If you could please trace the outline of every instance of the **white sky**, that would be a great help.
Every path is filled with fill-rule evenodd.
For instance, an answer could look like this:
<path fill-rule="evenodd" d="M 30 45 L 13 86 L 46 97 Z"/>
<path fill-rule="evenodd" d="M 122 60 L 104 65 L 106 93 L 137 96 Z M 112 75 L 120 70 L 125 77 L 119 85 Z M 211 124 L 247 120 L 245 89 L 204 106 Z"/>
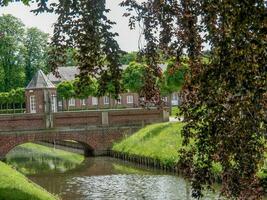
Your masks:
<path fill-rule="evenodd" d="M 119 33 L 117 40 L 122 50 L 130 52 L 130 51 L 134 51 L 138 50 L 139 32 L 141 30 L 130 30 L 128 26 L 128 19 L 121 16 L 125 12 L 125 8 L 118 7 L 118 4 L 123 0 L 107 0 L 107 8 L 111 9 L 111 12 L 109 14 L 109 18 L 117 23 L 114 27 L 113 31 Z M 57 19 L 57 16 L 53 14 L 44 13 L 37 16 L 30 12 L 30 10 L 34 9 L 36 5 L 32 4 L 30 7 L 26 6 L 21 3 L 11 3 L 6 7 L 0 7 L 0 15 L 5 14 L 11 14 L 16 17 L 22 20 L 26 27 L 36 27 L 43 31 L 52 35 L 53 31 L 53 23 L 55 23 Z M 142 1 L 144 0 L 137 0 Z"/>

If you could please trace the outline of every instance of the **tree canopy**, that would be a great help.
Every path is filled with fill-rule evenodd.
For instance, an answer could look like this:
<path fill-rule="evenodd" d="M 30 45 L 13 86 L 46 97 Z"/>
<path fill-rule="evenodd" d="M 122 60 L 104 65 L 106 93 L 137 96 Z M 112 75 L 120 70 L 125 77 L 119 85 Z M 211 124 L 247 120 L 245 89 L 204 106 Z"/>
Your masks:
<path fill-rule="evenodd" d="M 184 145 L 190 145 L 190 141 L 194 141 L 196 147 L 189 151 L 187 147 L 181 154 L 191 162 L 192 182 L 193 196 L 197 198 L 201 197 L 204 187 L 213 185 L 212 172 L 212 167 L 214 163 L 221 165 L 222 192 L 225 196 L 240 199 L 261 199 L 262 193 L 256 174 L 263 161 L 266 129 L 266 113 L 267 71 L 266 4 L 265 0 L 232 0 L 226 1 L 204 0 L 150 0 L 140 3 L 134 0 L 125 0 L 120 4 L 128 8 L 125 16 L 130 17 L 129 24 L 132 29 L 138 22 L 143 28 L 143 33 L 146 44 L 140 53 L 147 66 L 145 74 L 146 80 L 140 93 L 148 100 L 160 103 L 160 94 L 157 82 L 163 75 L 158 65 L 160 61 L 159 52 L 164 52 L 166 57 L 175 58 L 175 66 L 181 66 L 182 55 L 187 54 L 189 72 L 186 76 L 183 88 L 183 102 L 181 108 L 186 124 L 183 129 Z M 120 91 L 119 48 L 114 39 L 116 35 L 110 31 L 113 24 L 106 16 L 105 0 L 69 0 L 54 4 L 54 11 L 60 15 L 55 27 L 53 40 L 54 50 L 51 54 L 58 58 L 64 57 L 66 46 L 75 48 L 79 51 L 76 58 L 81 71 L 80 77 L 81 81 L 87 83 L 89 75 L 99 74 L 102 80 L 100 86 L 104 88 L 110 80 L 114 81 L 116 93 Z M 203 48 L 208 43 L 210 47 L 209 62 L 202 62 Z M 45 0 L 36 0 L 39 4 L 38 12 L 49 9 Z M 0 4 L 5 5 L 12 0 L 1 0 Z M 56 60 L 55 67 L 64 60 Z M 26 5 L 29 0 L 23 0 Z"/>
<path fill-rule="evenodd" d="M 140 92 L 143 87 L 145 83 L 145 73 L 146 67 L 144 64 L 135 62 L 131 62 L 127 68 L 123 71 L 122 78 L 122 82 L 125 89 L 130 91 L 140 93 Z"/>
<path fill-rule="evenodd" d="M 133 0 L 125 0 L 121 5 L 126 6 L 128 11 L 125 15 L 130 17 L 130 26 L 134 27 L 135 22 L 142 23 L 147 44 L 143 50 L 148 64 L 157 76 L 157 70 L 153 61 L 159 60 L 155 49 L 160 49 L 165 52 L 167 56 L 176 58 L 175 62 L 177 66 L 181 65 L 181 55 L 185 53 L 188 57 L 189 72 L 186 76 L 183 88 L 183 102 L 181 108 L 186 124 L 183 130 L 184 145 L 190 145 L 190 141 L 194 141 L 196 147 L 189 151 L 186 149 L 180 153 L 185 156 L 186 160 L 191 160 L 192 184 L 193 189 L 192 196 L 199 198 L 204 188 L 213 184 L 213 176 L 212 167 L 215 162 L 222 166 L 222 192 L 225 196 L 240 199 L 260 199 L 262 195 L 259 182 L 256 174 L 263 161 L 266 129 L 266 100 L 264 96 L 267 91 L 267 76 L 266 61 L 267 57 L 266 24 L 264 20 L 266 13 L 266 5 L 263 0 L 259 1 L 242 1 L 238 0 L 226 1 L 192 0 L 170 1 L 163 1 L 149 0 L 140 4 Z M 203 46 L 210 43 L 209 62 L 202 62 Z"/>
<path fill-rule="evenodd" d="M 0 33 L 3 33 L 0 37 L 0 91 L 9 91 L 16 88 L 26 86 L 30 81 L 38 69 L 42 69 L 45 73 L 46 72 L 50 71 L 48 65 L 48 34 L 41 31 L 36 28 L 30 28 L 26 29 L 23 23 L 18 19 L 11 15 L 2 15 L 0 18 Z"/>

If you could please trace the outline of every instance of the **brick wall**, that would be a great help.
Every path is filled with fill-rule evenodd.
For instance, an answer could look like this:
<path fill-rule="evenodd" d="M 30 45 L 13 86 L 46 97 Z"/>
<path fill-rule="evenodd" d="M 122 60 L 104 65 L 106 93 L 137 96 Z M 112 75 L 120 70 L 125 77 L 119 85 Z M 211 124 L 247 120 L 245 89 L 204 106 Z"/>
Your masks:
<path fill-rule="evenodd" d="M 64 112 L 51 114 L 54 126 L 50 128 L 46 128 L 46 114 L 27 114 L 5 115 L 0 115 L 0 158 L 6 156 L 4 155 L 17 145 L 28 142 L 41 141 L 66 140 L 74 140 L 88 146 L 88 149 L 93 149 L 95 154 L 101 154 L 110 148 L 114 142 L 120 140 L 125 135 L 131 134 L 144 125 L 156 122 L 161 122 L 167 119 L 163 111 L 155 109 L 149 110 L 142 109 L 130 109 L 112 110 L 96 111 L 74 112 Z"/>

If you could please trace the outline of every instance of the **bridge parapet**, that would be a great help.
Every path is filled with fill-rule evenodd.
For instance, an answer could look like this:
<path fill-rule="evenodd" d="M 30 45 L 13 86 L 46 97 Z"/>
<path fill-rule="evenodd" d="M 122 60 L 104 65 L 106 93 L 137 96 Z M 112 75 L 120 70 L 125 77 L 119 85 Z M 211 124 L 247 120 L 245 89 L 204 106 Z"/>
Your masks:
<path fill-rule="evenodd" d="M 168 115 L 166 118 L 166 111 L 162 110 L 154 109 L 146 110 L 148 109 L 137 109 L 105 110 L 89 111 L 67 112 L 63 112 L 53 113 L 49 119 L 52 126 L 47 126 L 47 114 L 22 114 L 4 115 L 0 115 L 0 132 L 12 131 L 29 130 L 39 130 L 59 128 L 74 128 L 96 126 L 127 126 L 134 125 L 143 126 L 147 124 L 155 123 L 159 122 L 168 121 Z"/>
<path fill-rule="evenodd" d="M 65 140 L 73 140 L 86 145 L 92 150 L 93 155 L 105 154 L 106 151 L 110 149 L 113 143 L 118 141 L 124 137 L 133 133 L 145 125 L 148 124 L 166 121 L 168 120 L 165 111 L 154 109 L 149 110 L 139 109 L 125 109 L 121 110 L 103 110 L 95 111 L 73 112 L 65 112 L 53 113 L 48 120 L 53 120 L 49 124 L 53 126 L 47 127 L 47 114 L 26 114 L 4 115 L 0 115 L 0 159 L 4 157 L 10 150 L 16 146 L 27 142 Z"/>

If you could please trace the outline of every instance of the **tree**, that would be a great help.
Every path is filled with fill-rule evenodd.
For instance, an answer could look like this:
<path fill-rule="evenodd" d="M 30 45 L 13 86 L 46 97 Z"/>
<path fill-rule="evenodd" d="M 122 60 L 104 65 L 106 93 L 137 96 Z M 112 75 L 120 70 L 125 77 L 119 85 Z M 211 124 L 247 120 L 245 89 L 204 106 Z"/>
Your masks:
<path fill-rule="evenodd" d="M 182 66 L 176 66 L 174 61 L 172 59 L 168 61 L 167 68 L 164 72 L 163 74 L 163 78 L 161 79 L 159 79 L 159 85 L 160 91 L 162 96 L 168 96 L 170 108 L 170 114 L 171 116 L 172 106 L 172 93 L 180 91 L 182 87 L 184 82 L 184 78 L 187 70 L 186 58 L 185 58 L 183 63 Z"/>
<path fill-rule="evenodd" d="M 123 71 L 122 78 L 122 83 L 126 90 L 128 90 L 132 92 L 135 92 L 140 93 L 140 92 L 144 85 L 145 79 L 145 73 L 146 67 L 144 64 L 135 62 L 131 62 L 127 68 Z"/>
<path fill-rule="evenodd" d="M 69 81 L 64 81 L 60 83 L 57 86 L 57 92 L 59 99 L 62 99 L 63 101 L 63 106 L 64 104 L 64 100 L 66 100 L 67 110 L 69 110 L 69 105 L 68 100 L 71 98 L 75 97 L 75 90 L 73 84 L 73 82 Z"/>
<path fill-rule="evenodd" d="M 1 91 L 9 91 L 13 88 L 19 87 L 24 85 L 23 61 L 22 52 L 23 46 L 24 26 L 21 21 L 11 15 L 2 15 L 0 18 L 0 32 L 3 34 L 0 38 L 0 68 L 3 74 L 1 78 L 4 78 L 0 87 Z"/>
<path fill-rule="evenodd" d="M 122 54 L 120 59 L 120 63 L 123 65 L 128 65 L 132 62 L 136 61 L 137 59 L 137 52 L 126 52 Z"/>
<path fill-rule="evenodd" d="M 180 152 L 183 160 L 192 161 L 190 166 L 192 173 L 192 195 L 197 198 L 201 197 L 204 188 L 213 184 L 213 173 L 212 168 L 215 162 L 221 166 L 222 194 L 237 199 L 261 199 L 261 192 L 258 178 L 256 175 L 263 162 L 266 128 L 266 108 L 267 76 L 266 64 L 267 54 L 266 24 L 264 20 L 266 13 L 266 6 L 265 1 L 242 1 L 238 0 L 226 1 L 195 0 L 163 1 L 149 0 L 140 4 L 133 0 L 126 0 L 120 5 L 127 6 L 129 13 L 124 15 L 130 16 L 130 25 L 134 27 L 135 22 L 143 23 L 145 37 L 147 44 L 144 51 L 148 66 L 152 66 L 152 70 L 157 76 L 157 70 L 151 61 L 158 61 L 158 55 L 154 49 L 161 49 L 170 57 L 176 57 L 175 62 L 177 66 L 181 65 L 181 57 L 185 52 L 188 57 L 189 71 L 186 76 L 183 88 L 183 102 L 181 108 L 186 124 L 183 129 L 184 145 L 190 147 Z M 206 41 L 211 47 L 208 62 L 202 62 L 203 46 Z M 193 147 L 191 141 L 195 142 Z M 132 11 L 137 11 L 136 15 Z"/>
<path fill-rule="evenodd" d="M 40 69 L 41 69 L 45 72 L 49 72 L 48 65 L 48 34 L 45 33 L 36 28 L 28 28 L 26 32 L 26 36 L 24 44 L 25 71 L 25 81 L 27 85 L 31 80 L 34 74 Z"/>
<path fill-rule="evenodd" d="M 85 86 L 90 84 L 90 76 L 101 79 L 106 83 L 111 76 L 114 83 L 116 94 L 118 94 L 121 90 L 119 81 L 121 75 L 120 62 L 119 62 L 121 51 L 116 40 L 114 38 L 119 34 L 111 32 L 111 28 L 115 23 L 109 20 L 106 14 L 110 11 L 105 8 L 105 0 L 85 0 L 75 1 L 69 0 L 71 1 L 61 1 L 55 5 L 55 13 L 59 15 L 58 21 L 55 25 L 54 34 L 52 38 L 51 66 L 54 66 L 54 72 L 58 66 L 65 64 L 66 60 L 66 50 L 71 49 L 76 49 L 75 61 L 77 62 L 80 71 L 79 78 L 79 92 L 81 92 Z"/>

